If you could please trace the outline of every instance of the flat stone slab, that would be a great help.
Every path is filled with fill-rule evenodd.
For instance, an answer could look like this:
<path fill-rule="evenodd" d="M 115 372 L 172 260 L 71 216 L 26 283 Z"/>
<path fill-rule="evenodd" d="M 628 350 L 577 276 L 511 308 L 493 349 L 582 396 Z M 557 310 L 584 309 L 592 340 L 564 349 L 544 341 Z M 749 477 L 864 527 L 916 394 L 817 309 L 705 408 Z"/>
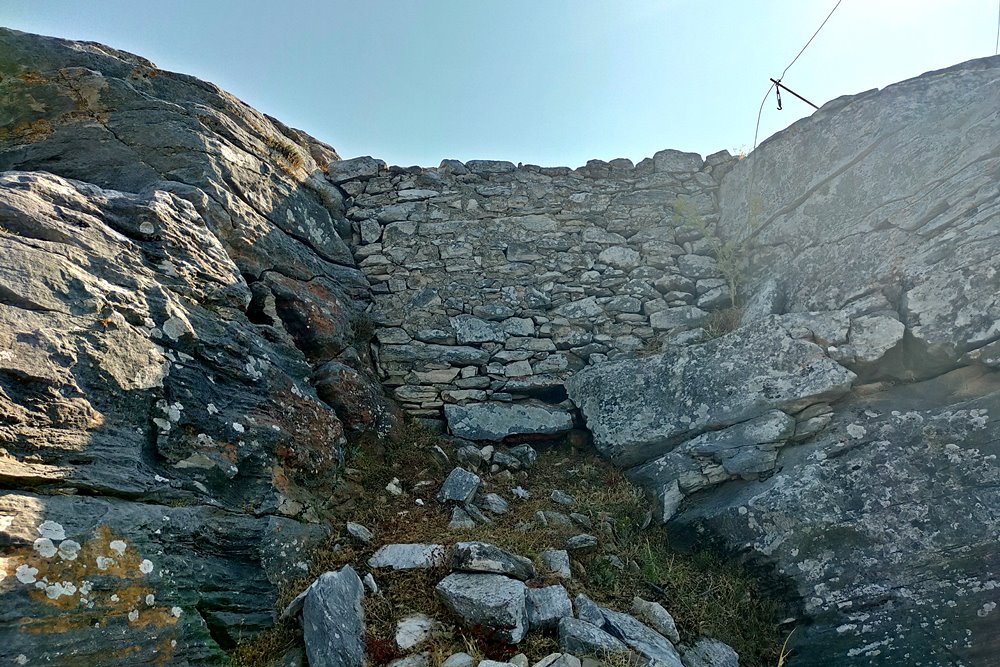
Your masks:
<path fill-rule="evenodd" d="M 465 405 L 444 405 L 444 411 L 449 428 L 454 435 L 470 440 L 487 441 L 500 441 L 510 436 L 531 434 L 556 435 L 567 432 L 573 427 L 573 417 L 568 411 L 539 404 L 525 403 L 474 403 Z"/>
<path fill-rule="evenodd" d="M 831 400 L 847 392 L 857 376 L 825 355 L 823 349 L 812 342 L 791 338 L 773 316 L 706 343 L 644 358 L 627 359 L 588 367 L 566 381 L 569 396 L 585 415 L 597 449 L 619 466 L 633 466 L 659 456 L 682 441 L 703 432 L 746 421 L 773 409 L 797 410 L 818 402 Z"/>
<path fill-rule="evenodd" d="M 434 544 L 388 544 L 379 549 L 366 561 L 369 567 L 377 569 L 407 570 L 412 569 L 428 569 L 440 566 L 445 563 L 445 550 L 442 545 Z"/>

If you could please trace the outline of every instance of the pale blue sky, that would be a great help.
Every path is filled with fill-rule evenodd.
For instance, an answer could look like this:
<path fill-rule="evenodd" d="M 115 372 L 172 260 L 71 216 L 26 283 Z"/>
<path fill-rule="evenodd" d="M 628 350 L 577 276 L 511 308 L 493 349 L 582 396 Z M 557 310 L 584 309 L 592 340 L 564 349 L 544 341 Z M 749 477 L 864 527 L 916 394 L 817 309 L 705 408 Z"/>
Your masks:
<path fill-rule="evenodd" d="M 209 79 L 256 107 L 333 145 L 344 157 L 371 154 L 393 164 L 435 166 L 444 158 L 491 158 L 546 165 L 580 166 L 589 158 L 643 158 L 667 147 L 708 154 L 720 149 L 737 150 L 752 145 L 757 109 L 772 76 L 777 77 L 835 4 L 835 0 L 335 0 L 266 2 L 249 0 L 1 0 L 0 25 L 69 38 L 95 40 L 148 57 L 160 67 Z M 999 0 L 845 0 L 817 39 L 783 81 L 816 104 L 994 53 Z M 773 98 L 765 104 L 761 140 L 812 110 L 785 94 L 785 111 L 776 111 Z"/>

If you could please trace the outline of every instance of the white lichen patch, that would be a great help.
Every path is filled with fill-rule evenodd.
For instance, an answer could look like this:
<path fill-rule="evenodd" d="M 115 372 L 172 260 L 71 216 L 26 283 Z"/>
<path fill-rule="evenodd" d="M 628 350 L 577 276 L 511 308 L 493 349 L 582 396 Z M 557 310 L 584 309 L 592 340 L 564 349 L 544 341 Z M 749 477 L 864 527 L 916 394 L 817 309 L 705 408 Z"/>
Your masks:
<path fill-rule="evenodd" d="M 77 542 L 73 540 L 65 540 L 58 546 L 58 555 L 64 560 L 76 560 L 81 550 L 81 545 Z"/>
<path fill-rule="evenodd" d="M 208 413 L 211 415 L 217 414 L 220 410 L 213 404 L 215 403 L 208 403 L 206 407 Z"/>
<path fill-rule="evenodd" d="M 114 558 L 107 557 L 99 555 L 95 557 L 95 562 L 98 569 L 102 571 L 106 570 L 116 562 Z"/>
<path fill-rule="evenodd" d="M 133 623 L 137 621 L 139 617 L 139 611 L 134 609 L 128 613 L 128 620 Z"/>
<path fill-rule="evenodd" d="M 140 572 L 144 574 L 150 574 L 153 570 L 153 564 L 149 559 L 144 559 L 140 564 L 139 568 Z"/>
<path fill-rule="evenodd" d="M 22 564 L 15 570 L 15 575 L 19 582 L 23 584 L 31 584 L 36 582 L 36 576 L 38 573 L 38 569 L 26 564 Z"/>
<path fill-rule="evenodd" d="M 171 608 L 171 613 L 174 617 L 179 618 L 182 614 L 182 610 L 179 606 L 175 606 Z"/>
<path fill-rule="evenodd" d="M 123 556 L 127 548 L 127 544 L 121 540 L 114 540 L 109 543 L 109 548 L 120 556 Z"/>
<path fill-rule="evenodd" d="M 864 427 L 859 424 L 853 423 L 847 426 L 846 430 L 849 436 L 856 439 L 861 439 L 866 435 L 867 431 Z"/>
<path fill-rule="evenodd" d="M 242 424 L 238 422 L 233 422 L 232 425 L 233 430 L 237 432 L 238 433 L 243 433 L 245 432 L 245 428 Z"/>
<path fill-rule="evenodd" d="M 60 541 L 65 539 L 65 531 L 62 525 L 53 521 L 47 520 L 40 524 L 37 529 L 41 537 L 56 541 Z"/>
<path fill-rule="evenodd" d="M 153 606 L 155 602 L 155 596 L 152 594 L 147 594 L 144 599 L 145 602 L 147 606 Z"/>
<path fill-rule="evenodd" d="M 997 604 L 993 602 L 988 602 L 983 605 L 977 612 L 977 616 L 982 617 L 986 617 L 997 608 Z"/>
<path fill-rule="evenodd" d="M 15 664 L 20 665 L 24 665 L 28 664 L 29 660 L 25 654 L 20 654 L 14 660 Z"/>
<path fill-rule="evenodd" d="M 77 592 L 77 588 L 73 583 L 64 581 L 50 584 L 45 587 L 45 591 L 47 598 L 55 600 L 62 596 L 72 596 Z"/>
<path fill-rule="evenodd" d="M 51 558 L 56 554 L 57 549 L 52 540 L 46 537 L 40 537 L 34 541 L 33 548 L 38 554 L 44 558 Z"/>

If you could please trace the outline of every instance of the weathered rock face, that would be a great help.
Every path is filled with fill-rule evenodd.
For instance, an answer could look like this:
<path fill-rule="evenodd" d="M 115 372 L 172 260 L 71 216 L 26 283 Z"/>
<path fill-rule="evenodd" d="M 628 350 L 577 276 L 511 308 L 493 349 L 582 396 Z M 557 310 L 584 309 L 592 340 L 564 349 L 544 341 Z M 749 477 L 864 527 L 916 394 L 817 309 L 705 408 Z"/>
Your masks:
<path fill-rule="evenodd" d="M 776 318 L 764 320 L 707 343 L 658 355 L 598 365 L 576 374 L 567 382 L 568 393 L 584 414 L 596 447 L 614 462 L 627 467 L 650 460 L 695 435 L 757 418 L 769 410 L 780 409 L 794 413 L 812 404 L 840 397 L 848 390 L 856 376 L 826 356 L 818 345 L 791 337 Z"/>
<path fill-rule="evenodd" d="M 1000 58 L 972 62 L 870 93 L 838 100 L 766 142 L 724 178 L 720 190 L 721 229 L 743 242 L 750 262 L 747 323 L 776 314 L 789 336 L 816 344 L 831 359 L 858 374 L 857 384 L 887 379 L 902 385 L 867 384 L 833 405 L 814 405 L 798 414 L 794 437 L 777 451 L 772 477 L 722 483 L 688 496 L 668 526 L 675 542 L 716 540 L 725 549 L 751 554 L 782 576 L 801 601 L 803 624 L 793 637 L 793 665 L 992 664 L 998 651 L 997 583 L 1000 579 L 997 477 L 997 326 L 998 174 L 1000 167 Z M 658 494 L 658 505 L 681 503 L 685 484 L 711 481 L 714 457 L 699 456 L 709 432 L 637 470 Z M 756 361 L 750 349 L 733 351 L 732 365 Z"/>
<path fill-rule="evenodd" d="M 353 370 L 350 382 L 378 397 L 359 323 L 370 300 L 368 284 L 337 232 L 342 197 L 318 169 L 337 156 L 332 150 L 259 114 L 211 85 L 185 76 L 160 72 L 145 60 L 97 45 L 74 43 L 0 30 L 0 306 L 0 638 L 2 661 L 55 664 L 213 663 L 239 637 L 271 625 L 278 586 L 304 573 L 311 545 L 323 537 L 347 430 L 387 431 L 395 415 L 374 399 L 360 413 L 320 399 L 308 380 L 314 369 L 336 362 Z M 328 392 L 339 381 L 329 369 L 314 380 Z"/>

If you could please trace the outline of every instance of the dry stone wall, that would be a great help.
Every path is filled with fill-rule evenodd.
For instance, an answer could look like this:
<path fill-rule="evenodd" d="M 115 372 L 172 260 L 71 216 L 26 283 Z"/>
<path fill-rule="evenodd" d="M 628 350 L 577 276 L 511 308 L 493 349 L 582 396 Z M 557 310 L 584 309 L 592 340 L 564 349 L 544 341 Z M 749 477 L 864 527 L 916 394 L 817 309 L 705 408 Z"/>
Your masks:
<path fill-rule="evenodd" d="M 355 259 L 373 285 L 377 359 L 384 381 L 402 407 L 416 416 L 439 418 L 446 407 L 478 402 L 507 403 L 526 401 L 567 408 L 564 379 L 585 366 L 701 336 L 710 312 L 730 306 L 730 293 L 704 232 L 718 221 L 717 191 L 721 177 L 735 161 L 726 151 L 709 157 L 667 150 L 635 165 L 629 160 L 593 161 L 578 169 L 547 168 L 496 161 L 445 161 L 437 168 L 397 168 L 368 157 L 330 163 L 328 176 L 346 193 L 347 217 L 353 225 Z M 517 434 L 519 418 L 525 431 L 562 430 L 567 421 L 544 408 L 492 406 L 505 413 L 502 436 Z M 448 407 L 449 423 L 461 424 L 464 409 Z"/>

